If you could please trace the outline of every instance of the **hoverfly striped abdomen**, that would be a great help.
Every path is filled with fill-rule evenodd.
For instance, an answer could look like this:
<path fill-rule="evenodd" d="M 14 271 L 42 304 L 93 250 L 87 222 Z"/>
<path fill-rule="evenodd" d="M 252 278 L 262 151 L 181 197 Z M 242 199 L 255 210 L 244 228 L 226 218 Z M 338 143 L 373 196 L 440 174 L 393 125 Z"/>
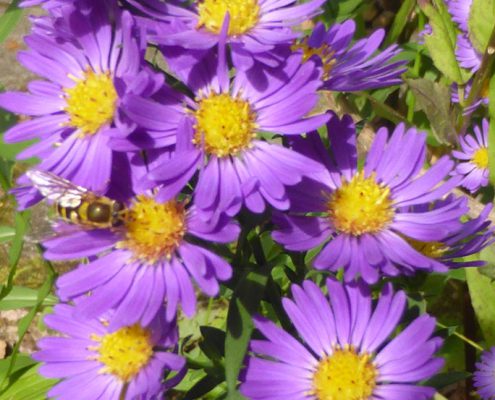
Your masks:
<path fill-rule="evenodd" d="M 99 228 L 103 229 L 116 227 L 122 225 L 124 221 L 125 205 L 121 202 L 112 199 L 103 195 L 96 194 L 81 186 L 78 186 L 69 181 L 51 173 L 37 170 L 27 171 L 27 175 L 31 180 L 34 185 L 47 200 L 53 203 L 57 214 L 60 218 L 68 222 L 92 228 Z"/>
<path fill-rule="evenodd" d="M 99 197 L 92 199 L 82 199 L 78 207 L 65 207 L 57 203 L 57 214 L 63 219 L 69 222 L 99 228 L 109 228 L 118 226 L 122 224 L 122 214 L 125 208 L 121 202 L 115 201 L 105 197 Z"/>

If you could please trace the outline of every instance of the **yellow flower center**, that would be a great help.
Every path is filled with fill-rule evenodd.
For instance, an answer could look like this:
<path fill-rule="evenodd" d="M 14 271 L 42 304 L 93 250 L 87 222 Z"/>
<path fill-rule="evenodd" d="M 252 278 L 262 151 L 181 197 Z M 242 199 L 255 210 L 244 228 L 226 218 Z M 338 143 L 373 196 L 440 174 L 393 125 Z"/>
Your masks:
<path fill-rule="evenodd" d="M 91 135 L 97 133 L 102 126 L 109 123 L 113 120 L 117 100 L 118 96 L 109 73 L 102 73 L 98 74 L 90 70 L 85 73 L 84 79 L 76 79 L 76 85 L 71 88 L 64 89 L 66 97 L 66 106 L 64 110 L 68 113 L 70 118 L 69 125 L 79 129 L 83 135 Z"/>
<path fill-rule="evenodd" d="M 204 26 L 207 30 L 216 34 L 220 33 L 226 13 L 229 12 L 230 20 L 228 34 L 232 36 L 244 34 L 254 27 L 258 23 L 260 16 L 260 8 L 258 4 L 258 0 L 204 0 L 198 3 L 198 15 L 199 13 L 198 27 Z"/>
<path fill-rule="evenodd" d="M 255 113 L 251 109 L 249 103 L 241 99 L 232 97 L 228 94 L 216 94 L 214 93 L 199 101 L 199 107 L 195 114 L 196 118 L 195 133 L 193 143 L 199 147 L 204 147 L 207 153 L 215 155 L 219 157 L 234 155 L 250 146 L 252 140 L 256 135 Z"/>
<path fill-rule="evenodd" d="M 357 236 L 367 233 L 376 233 L 380 231 L 390 223 L 394 217 L 394 213 L 389 187 L 377 184 L 373 176 L 365 178 L 363 171 L 354 176 L 350 182 L 344 182 L 342 186 L 332 193 L 327 204 L 328 210 L 328 215 L 334 227 L 337 231 Z"/>
<path fill-rule="evenodd" d="M 301 49 L 302 53 L 302 62 L 306 62 L 314 56 L 319 57 L 322 63 L 323 67 L 323 78 L 327 80 L 330 76 L 331 71 L 336 62 L 334 58 L 334 51 L 325 43 L 319 47 L 313 47 L 309 46 L 307 37 L 303 41 L 297 42 L 290 47 L 295 52 Z"/>
<path fill-rule="evenodd" d="M 406 240 L 415 250 L 429 258 L 437 259 L 442 257 L 449 249 L 449 247 L 443 243 L 438 241 L 426 242 L 419 241 L 411 238 L 406 238 Z"/>
<path fill-rule="evenodd" d="M 164 203 L 158 203 L 152 198 L 146 196 L 140 195 L 126 213 L 124 220 L 124 225 L 126 233 L 126 238 L 123 242 L 119 243 L 118 247 L 130 249 L 134 253 L 137 258 L 144 259 L 151 264 L 162 258 L 169 258 L 179 245 L 185 233 L 185 210 L 183 204 L 176 201 L 171 201 Z"/>
<path fill-rule="evenodd" d="M 477 150 L 474 154 L 472 158 L 472 162 L 479 168 L 482 169 L 487 169 L 488 167 L 488 152 L 487 148 L 483 147 Z"/>
<path fill-rule="evenodd" d="M 376 385 L 377 371 L 373 364 L 370 361 L 370 356 L 366 354 L 360 356 L 352 349 L 340 349 L 321 361 L 313 378 L 313 393 L 318 400 L 365 400 L 370 398 Z"/>
<path fill-rule="evenodd" d="M 122 328 L 114 332 L 101 337 L 94 335 L 93 339 L 101 343 L 96 349 L 99 354 L 98 361 L 104 364 L 103 373 L 109 373 L 115 375 L 123 381 L 128 382 L 134 378 L 148 363 L 153 354 L 153 350 L 151 342 L 151 332 L 137 324 L 132 326 Z"/>

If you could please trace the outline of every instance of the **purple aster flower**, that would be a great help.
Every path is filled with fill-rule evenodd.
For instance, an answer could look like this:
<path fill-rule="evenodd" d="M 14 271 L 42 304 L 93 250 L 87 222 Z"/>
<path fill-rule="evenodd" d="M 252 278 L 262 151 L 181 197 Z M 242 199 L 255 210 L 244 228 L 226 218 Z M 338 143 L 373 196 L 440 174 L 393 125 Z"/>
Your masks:
<path fill-rule="evenodd" d="M 143 326 L 138 324 L 126 326 L 116 330 L 109 327 L 115 314 L 111 311 L 95 319 L 83 318 L 77 307 L 60 304 L 54 307 L 54 313 L 45 316 L 45 322 L 48 327 L 60 332 L 62 336 L 42 338 L 38 343 L 39 351 L 33 354 L 33 358 L 44 363 L 39 371 L 43 376 L 51 378 L 62 378 L 61 382 L 57 384 L 49 391 L 48 396 L 60 400 L 80 399 L 83 392 L 84 398 L 109 400 L 130 399 L 153 399 L 179 382 L 185 371 L 185 360 L 174 352 L 178 338 L 175 321 L 167 322 L 161 313 L 147 325 Z M 176 371 L 177 375 L 163 383 L 164 374 Z M 123 398 L 120 393 L 126 393 Z"/>
<path fill-rule="evenodd" d="M 449 12 L 451 15 L 453 20 L 458 26 L 462 33 L 458 35 L 456 51 L 456 57 L 461 67 L 469 69 L 474 73 L 478 70 L 481 64 L 482 56 L 474 47 L 469 38 L 469 27 L 468 23 L 469 19 L 472 0 L 449 0 L 447 4 Z"/>
<path fill-rule="evenodd" d="M 444 239 L 459 223 L 459 218 L 467 211 L 460 201 L 449 202 L 433 210 L 416 210 L 411 207 L 440 199 L 459 183 L 460 177 L 454 177 L 447 182 L 443 181 L 452 170 L 453 162 L 447 157 L 442 158 L 426 172 L 421 173 L 425 161 L 426 135 L 411 128 L 407 130 L 403 124 L 397 126 L 389 139 L 387 129 L 382 128 L 378 131 L 361 170 L 357 168 L 356 136 L 355 127 L 350 116 L 344 116 L 341 121 L 334 113 L 327 127 L 330 142 L 331 154 L 327 153 L 319 135 L 315 132 L 307 135 L 307 139 L 295 138 L 293 148 L 320 161 L 328 168 L 328 174 L 305 180 L 288 191 L 292 209 L 288 215 L 277 213 L 274 219 L 279 228 L 273 232 L 274 239 L 290 250 L 301 251 L 324 245 L 314 261 L 314 266 L 319 269 L 335 271 L 343 266 L 347 282 L 359 275 L 368 283 L 375 283 L 382 273 L 387 276 L 412 275 L 418 270 L 433 271 L 447 271 L 446 265 L 416 251 L 406 240 L 411 239 L 427 242 Z"/>
<path fill-rule="evenodd" d="M 16 125 L 5 133 L 5 141 L 10 143 L 34 139 L 38 141 L 18 155 L 21 159 L 36 157 L 42 160 L 39 169 L 52 172 L 87 188 L 105 193 L 109 186 L 114 153 L 108 144 L 111 138 L 133 130 L 136 126 L 125 116 L 125 97 L 131 93 L 147 94 L 156 91 L 163 81 L 162 76 L 153 74 L 149 68 L 143 66 L 145 44 L 131 15 L 127 11 L 121 12 L 117 6 L 96 2 L 86 15 L 73 7 L 64 7 L 58 10 L 57 15 L 65 13 L 63 18 L 55 18 L 64 22 L 60 28 L 61 36 L 52 36 L 35 33 L 25 38 L 29 51 L 19 53 L 19 60 L 25 67 L 46 79 L 32 82 L 28 85 L 29 93 L 9 92 L 0 94 L 0 107 L 32 118 Z M 33 188 L 21 206 L 25 207 L 40 199 Z M 56 33 L 59 27 L 54 25 L 52 31 Z"/>
<path fill-rule="evenodd" d="M 460 30 L 464 33 L 468 33 L 469 29 L 468 24 L 471 6 L 472 4 L 472 0 L 448 0 L 447 4 L 449 12 L 451 15 L 454 22 L 458 24 Z"/>
<path fill-rule="evenodd" d="M 480 96 L 472 102 L 469 106 L 465 106 L 463 113 L 464 115 L 468 115 L 474 112 L 481 105 L 488 105 L 489 101 L 488 94 L 489 85 L 489 81 L 487 80 L 482 87 L 480 92 Z M 452 87 L 451 99 L 453 103 L 461 103 L 459 95 L 459 89 L 458 85 L 454 83 Z M 463 88 L 463 102 L 465 102 L 469 95 L 472 85 L 472 81 L 469 81 Z"/>
<path fill-rule="evenodd" d="M 491 400 L 495 399 L 495 347 L 492 347 L 491 349 L 482 353 L 480 362 L 476 363 L 477 370 L 474 374 L 474 384 L 480 397 L 484 400 Z"/>
<path fill-rule="evenodd" d="M 474 135 L 467 134 L 458 138 L 462 151 L 454 150 L 452 153 L 453 157 L 457 159 L 458 163 L 455 169 L 454 174 L 464 177 L 460 184 L 473 193 L 479 189 L 488 185 L 489 170 L 488 169 L 488 141 L 489 123 L 487 119 L 483 119 L 481 129 L 478 125 L 474 127 Z"/>
<path fill-rule="evenodd" d="M 244 203 L 250 211 L 258 213 L 265 209 L 265 201 L 278 209 L 286 209 L 290 206 L 285 187 L 301 182 L 302 176 L 325 171 L 322 165 L 279 144 L 265 140 L 271 136 L 267 132 L 282 135 L 297 135 L 320 127 L 328 118 L 326 114 L 307 116 L 318 102 L 317 88 L 321 85 L 319 69 L 311 61 L 301 64 L 299 55 L 290 56 L 283 68 L 270 70 L 254 68 L 247 72 L 237 70 L 233 77 L 229 78 L 229 69 L 225 56 L 225 47 L 221 44 L 218 52 L 214 51 L 199 64 L 190 63 L 181 69 L 181 76 L 195 95 L 194 100 L 188 98 L 183 111 L 183 118 L 178 130 L 176 151 L 171 158 L 167 154 L 158 166 L 150 169 L 148 176 L 149 182 L 142 184 L 152 188 L 158 183 L 162 185 L 157 194 L 157 201 L 166 201 L 175 196 L 199 170 L 199 177 L 194 194 L 196 207 L 209 219 L 225 211 L 229 217 L 237 214 Z M 140 105 L 136 95 L 133 110 L 137 123 L 142 124 L 139 116 L 144 115 L 153 126 L 152 118 L 159 118 L 163 104 L 155 103 L 151 109 L 149 101 Z"/>
<path fill-rule="evenodd" d="M 335 399 L 428 400 L 434 393 L 435 389 L 417 385 L 419 381 L 429 378 L 442 368 L 443 360 L 433 356 L 443 343 L 439 337 L 431 337 L 435 327 L 435 319 L 426 314 L 417 318 L 396 336 L 390 339 L 398 325 L 407 303 L 406 294 L 401 291 L 394 294 L 391 284 L 386 284 L 374 308 L 370 291 L 364 283 L 342 284 L 330 278 L 327 282 L 329 300 L 312 281 L 304 281 L 302 286 L 292 285 L 293 300 L 283 298 L 283 306 L 297 332 L 297 339 L 270 321 L 260 317 L 255 317 L 255 324 L 266 340 L 252 340 L 250 345 L 252 353 L 248 360 L 241 389 L 242 394 L 251 400 L 311 400 Z"/>
<path fill-rule="evenodd" d="M 289 46 L 300 34 L 292 30 L 293 26 L 311 18 L 320 12 L 320 7 L 326 0 L 310 0 L 302 4 L 296 4 L 296 0 L 209 0 L 195 1 L 193 6 L 189 8 L 177 1 L 164 3 L 157 0 L 127 0 L 131 5 L 144 14 L 164 23 L 162 27 L 155 25 L 155 34 L 151 38 L 154 42 L 167 46 L 177 46 L 189 49 L 210 49 L 219 43 L 224 20 L 227 14 L 231 17 L 227 35 L 227 41 L 230 45 L 234 65 L 238 68 L 249 69 L 253 64 L 255 60 L 274 66 L 280 62 L 272 54 L 277 47 L 282 45 Z"/>
<path fill-rule="evenodd" d="M 477 253 L 495 241 L 493 228 L 489 219 L 489 214 L 493 206 L 489 204 L 484 207 L 479 216 L 463 223 L 459 223 L 447 236 L 437 241 L 424 242 L 412 239 L 406 239 L 417 251 L 430 258 L 441 262 L 448 268 L 461 268 L 472 266 L 479 267 L 487 264 L 483 261 L 475 260 L 462 261 L 463 258 Z M 450 194 L 445 200 L 437 201 L 432 204 L 424 204 L 412 207 L 411 211 L 416 212 L 424 212 L 440 210 L 451 204 L 455 207 L 463 210 L 467 210 L 467 197 L 457 198 Z"/>
<path fill-rule="evenodd" d="M 378 49 L 383 40 L 386 32 L 382 29 L 377 30 L 367 38 L 361 39 L 351 45 L 356 26 L 353 19 L 332 25 L 327 31 L 323 23 L 318 23 L 309 37 L 292 46 L 293 51 L 302 51 L 304 60 L 315 59 L 321 63 L 324 71 L 324 88 L 329 90 L 342 91 L 357 91 L 378 88 L 402 83 L 401 75 L 405 70 L 404 65 L 408 62 L 404 60 L 394 62 L 390 61 L 401 52 L 396 44 L 382 50 Z"/>
<path fill-rule="evenodd" d="M 201 219 L 196 206 L 186 200 L 172 199 L 163 203 L 157 201 L 151 192 L 143 192 L 128 201 L 120 225 L 108 229 L 78 230 L 66 233 L 44 241 L 45 259 L 58 260 L 92 257 L 89 263 L 84 264 L 57 279 L 58 296 L 64 301 L 83 296 L 77 307 L 81 316 L 93 318 L 112 308 L 116 310 L 110 329 L 139 322 L 146 325 L 155 317 L 165 299 L 167 320 L 174 320 L 179 303 L 188 317 L 195 313 L 196 297 L 193 281 L 197 283 L 200 289 L 209 296 L 218 295 L 220 281 L 228 280 L 232 273 L 231 267 L 225 260 L 206 248 L 201 240 L 217 243 L 227 243 L 236 239 L 239 231 L 239 226 L 224 215 L 214 222 Z M 132 170 L 140 170 L 140 165 Z M 89 291 L 91 296 L 85 296 Z"/>
<path fill-rule="evenodd" d="M 456 56 L 460 66 L 470 70 L 474 73 L 480 68 L 482 60 L 482 56 L 472 45 L 467 35 L 465 34 L 459 34 L 457 39 Z"/>

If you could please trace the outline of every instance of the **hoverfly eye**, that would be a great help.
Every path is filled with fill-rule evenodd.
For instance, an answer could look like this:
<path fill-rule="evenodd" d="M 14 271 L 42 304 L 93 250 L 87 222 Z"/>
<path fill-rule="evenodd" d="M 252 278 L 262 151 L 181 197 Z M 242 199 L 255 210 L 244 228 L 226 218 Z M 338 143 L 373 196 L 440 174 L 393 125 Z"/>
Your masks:
<path fill-rule="evenodd" d="M 113 211 L 114 213 L 118 213 L 123 210 L 125 208 L 123 203 L 116 201 L 115 202 L 113 206 Z"/>
<path fill-rule="evenodd" d="M 87 216 L 90 221 L 95 222 L 106 222 L 109 220 L 110 216 L 110 210 L 108 206 L 104 204 L 98 203 L 93 203 L 88 206 Z"/>

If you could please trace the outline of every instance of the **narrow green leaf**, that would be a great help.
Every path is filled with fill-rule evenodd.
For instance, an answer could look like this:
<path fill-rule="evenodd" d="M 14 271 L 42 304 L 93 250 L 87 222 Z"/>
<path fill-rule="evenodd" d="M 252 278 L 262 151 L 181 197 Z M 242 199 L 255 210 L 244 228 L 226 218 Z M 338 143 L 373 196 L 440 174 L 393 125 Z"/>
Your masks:
<path fill-rule="evenodd" d="M 38 300 L 38 290 L 33 289 L 24 287 L 14 286 L 10 292 L 0 301 L 0 311 L 16 309 L 20 308 L 33 307 L 37 304 Z M 52 306 L 56 304 L 57 300 L 55 296 L 49 295 L 43 300 L 42 306 Z"/>
<path fill-rule="evenodd" d="M 36 303 L 25 317 L 21 319 L 18 325 L 18 339 L 13 349 L 11 357 L 11 362 L 6 377 L 8 378 L 12 370 L 15 366 L 17 357 L 19 353 L 19 350 L 25 335 L 34 318 L 39 311 L 48 295 L 50 294 L 54 282 L 56 278 L 56 273 L 51 264 L 47 261 L 44 262 L 47 269 L 48 275 L 44 283 L 38 290 Z M 3 379 L 0 383 L 0 387 L 3 387 L 4 382 Z M 0 391 L 0 399 L 2 394 Z M 12 291 L 10 287 L 9 292 Z"/>
<path fill-rule="evenodd" d="M 11 375 L 23 369 L 33 366 L 36 362 L 31 358 L 27 355 L 23 354 L 19 354 L 16 362 L 14 367 L 12 368 Z M 0 382 L 5 378 L 11 362 L 11 356 L 7 357 L 7 358 L 0 360 Z"/>
<path fill-rule="evenodd" d="M 34 367 L 29 369 L 22 375 L 2 394 L 1 398 L 7 400 L 44 400 L 48 397 L 46 395 L 48 391 L 58 380 L 52 379 L 47 379 L 39 375 L 38 370 L 39 366 Z"/>
<path fill-rule="evenodd" d="M 388 35 L 385 42 L 386 46 L 397 42 L 398 39 L 407 24 L 409 16 L 413 11 L 416 4 L 416 0 L 404 0 L 401 5 L 400 8 L 396 14 Z"/>
<path fill-rule="evenodd" d="M 453 112 L 451 108 L 450 91 L 448 87 L 437 82 L 434 82 L 427 79 L 419 78 L 421 79 L 405 79 L 416 99 L 416 109 L 424 111 L 431 125 L 436 140 L 440 143 L 454 143 L 456 139 L 455 117 L 453 119 Z"/>
<path fill-rule="evenodd" d="M 478 321 L 488 346 L 492 346 L 495 345 L 495 307 L 492 306 L 495 304 L 495 283 L 489 278 L 480 274 L 477 268 L 466 268 L 466 276 L 473 307 Z"/>
<path fill-rule="evenodd" d="M 4 42 L 9 35 L 16 26 L 22 16 L 23 10 L 18 7 L 19 0 L 13 0 L 2 16 L 0 16 L 0 44 Z"/>
<path fill-rule="evenodd" d="M 495 0 L 472 0 L 470 8 L 468 23 L 469 31 L 469 39 L 478 52 L 482 54 L 485 52 L 495 23 Z"/>
<path fill-rule="evenodd" d="M 24 242 L 24 236 L 27 232 L 30 213 L 29 211 L 23 211 L 15 214 L 15 235 L 12 242 L 9 252 L 9 274 L 7 279 L 7 283 L 0 292 L 0 299 L 2 299 L 9 293 L 12 288 L 13 284 L 13 280 L 17 269 L 17 265 L 19 261 L 21 255 Z"/>
<path fill-rule="evenodd" d="M 225 368 L 228 393 L 227 399 L 231 400 L 243 398 L 237 390 L 238 377 L 248 346 L 249 341 L 254 327 L 251 316 L 257 312 L 267 284 L 268 283 L 269 271 L 260 268 L 259 270 L 248 272 L 240 282 L 235 291 L 231 300 L 227 320 L 227 331 L 225 343 Z"/>
<path fill-rule="evenodd" d="M 445 4 L 442 0 L 434 0 L 431 4 L 426 2 L 422 9 L 429 19 L 429 23 L 432 28 L 432 33 L 424 36 L 424 41 L 427 48 L 436 67 L 447 77 L 452 81 L 462 85 L 470 78 L 470 73 L 460 68 L 456 59 L 455 54 L 457 36 L 457 32 L 454 24 Z"/>

